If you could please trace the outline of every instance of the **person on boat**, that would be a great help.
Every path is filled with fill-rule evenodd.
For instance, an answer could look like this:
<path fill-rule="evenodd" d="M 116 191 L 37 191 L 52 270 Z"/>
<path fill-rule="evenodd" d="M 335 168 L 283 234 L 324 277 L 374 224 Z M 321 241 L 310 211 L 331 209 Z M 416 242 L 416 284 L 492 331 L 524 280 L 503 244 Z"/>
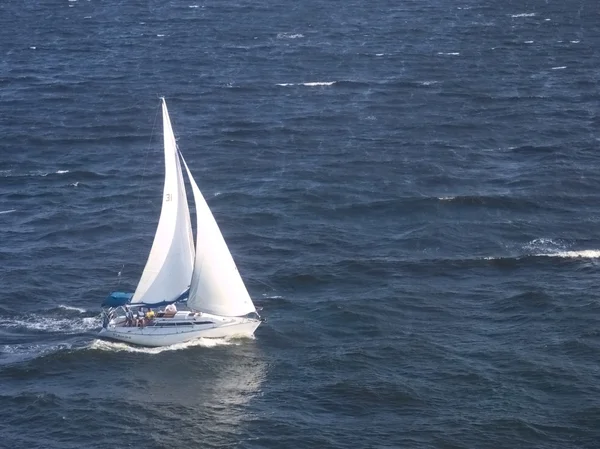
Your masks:
<path fill-rule="evenodd" d="M 176 314 L 177 310 L 175 304 L 169 304 L 165 307 L 164 312 L 165 316 L 168 317 L 172 317 Z"/>
<path fill-rule="evenodd" d="M 143 327 L 144 323 L 144 316 L 143 309 L 141 308 L 139 308 L 135 316 L 134 321 L 136 327 Z"/>
<path fill-rule="evenodd" d="M 153 320 L 155 316 L 155 312 L 150 308 L 146 313 L 145 316 L 146 320 L 146 324 L 147 324 Z"/>
<path fill-rule="evenodd" d="M 125 322 L 125 326 L 129 327 L 134 325 L 134 318 L 133 311 L 126 305 L 124 306 L 125 314 L 125 318 L 126 318 Z"/>

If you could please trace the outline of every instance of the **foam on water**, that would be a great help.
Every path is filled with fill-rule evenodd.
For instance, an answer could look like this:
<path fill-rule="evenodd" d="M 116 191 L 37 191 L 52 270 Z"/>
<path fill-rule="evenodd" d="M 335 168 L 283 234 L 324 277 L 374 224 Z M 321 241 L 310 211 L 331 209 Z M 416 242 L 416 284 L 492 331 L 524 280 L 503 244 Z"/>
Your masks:
<path fill-rule="evenodd" d="M 600 258 L 600 250 L 581 250 L 579 251 L 563 251 L 554 253 L 536 254 L 536 256 L 545 257 L 573 258 L 589 258 L 593 259 Z"/>
<path fill-rule="evenodd" d="M 89 344 L 88 349 L 116 352 L 130 352 L 135 353 L 158 354 L 167 351 L 177 351 L 190 348 L 191 347 L 201 347 L 210 348 L 220 346 L 239 345 L 241 341 L 240 339 L 216 339 L 201 338 L 187 342 L 168 346 L 148 348 L 150 347 L 133 346 L 123 343 L 96 339 Z M 252 339 L 255 337 L 245 337 Z"/>
<path fill-rule="evenodd" d="M 281 33 L 278 33 L 277 36 L 278 39 L 294 39 L 303 38 L 304 36 L 303 34 L 299 33 L 292 33 L 285 32 Z"/>
<path fill-rule="evenodd" d="M 514 18 L 532 17 L 536 16 L 536 13 L 519 13 L 517 14 L 512 14 L 511 17 Z"/>
<path fill-rule="evenodd" d="M 518 259 L 525 257 L 544 257 L 567 258 L 573 259 L 574 258 L 593 259 L 600 258 L 600 250 L 592 249 L 573 250 L 569 248 L 570 245 L 560 240 L 556 240 L 547 238 L 539 238 L 531 241 L 522 247 L 525 252 L 512 257 Z M 485 260 L 497 260 L 506 259 L 506 256 L 488 256 L 482 258 Z"/>
<path fill-rule="evenodd" d="M 327 81 L 323 82 L 312 82 L 300 83 L 303 85 L 308 87 L 325 86 L 330 86 L 337 83 L 335 82 L 337 81 Z"/>
<path fill-rule="evenodd" d="M 45 171 L 41 170 L 36 170 L 24 172 L 16 172 L 12 170 L 1 170 L 0 175 L 2 177 L 19 177 L 23 176 L 28 177 L 46 177 L 51 174 L 65 174 L 71 172 L 68 170 L 58 170 L 54 172 Z"/>
<path fill-rule="evenodd" d="M 71 306 L 59 304 L 58 307 L 62 309 L 72 311 L 76 311 L 80 313 L 83 313 L 88 312 L 85 309 Z"/>
<path fill-rule="evenodd" d="M 315 82 L 293 83 L 278 83 L 275 85 L 284 87 L 300 85 L 310 87 L 329 86 L 333 85 L 337 83 L 337 81 L 327 81 L 323 82 Z"/>
<path fill-rule="evenodd" d="M 520 259 L 524 257 L 547 257 L 556 258 L 575 259 L 579 258 L 584 259 L 595 259 L 600 258 L 600 250 L 582 250 L 578 251 L 566 251 L 533 253 L 531 254 L 524 254 L 512 257 L 500 256 L 486 256 L 481 259 L 486 260 L 491 260 L 516 259 Z"/>
<path fill-rule="evenodd" d="M 67 350 L 73 349 L 73 344 L 65 342 L 59 342 L 61 343 L 42 344 L 44 343 L 34 344 L 24 344 L 4 345 L 0 346 L 0 365 L 4 365 L 16 363 L 20 363 L 31 360 L 57 352 Z"/>
<path fill-rule="evenodd" d="M 563 241 L 549 238 L 545 238 L 537 238 L 531 241 L 524 245 L 524 249 L 529 252 L 533 253 L 548 252 L 556 252 L 568 249 L 567 248 L 567 244 Z"/>
<path fill-rule="evenodd" d="M 35 314 L 28 317 L 22 318 L 10 318 L 0 320 L 0 327 L 15 329 L 23 328 L 29 330 L 48 332 L 61 332 L 69 334 L 84 332 L 99 328 L 101 324 L 100 317 L 94 317 L 62 318 L 49 317 Z"/>

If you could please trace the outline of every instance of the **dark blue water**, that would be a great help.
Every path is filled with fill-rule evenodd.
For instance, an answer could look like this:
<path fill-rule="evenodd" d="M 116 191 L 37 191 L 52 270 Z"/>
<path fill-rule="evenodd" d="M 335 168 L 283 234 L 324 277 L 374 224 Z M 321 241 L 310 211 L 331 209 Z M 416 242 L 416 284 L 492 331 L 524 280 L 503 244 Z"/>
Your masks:
<path fill-rule="evenodd" d="M 0 448 L 87 448 L 600 448 L 600 18 L 597 2 L 395 1 L 302 2 L 133 0 L 119 1 L 0 2 Z M 96 341 L 100 303 L 109 291 L 134 289 L 150 248 L 159 213 L 163 172 L 159 95 L 166 96 L 178 142 L 223 231 L 250 292 L 266 319 L 253 340 L 203 341 L 161 350 L 138 349 Z"/>

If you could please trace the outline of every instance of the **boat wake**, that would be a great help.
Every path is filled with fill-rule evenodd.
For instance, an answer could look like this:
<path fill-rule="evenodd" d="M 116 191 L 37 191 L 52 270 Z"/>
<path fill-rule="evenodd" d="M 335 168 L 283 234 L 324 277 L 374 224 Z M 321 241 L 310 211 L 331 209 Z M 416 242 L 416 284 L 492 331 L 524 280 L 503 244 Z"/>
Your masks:
<path fill-rule="evenodd" d="M 13 331 L 34 331 L 48 333 L 54 333 L 69 334 L 82 333 L 97 329 L 102 325 L 99 316 L 62 317 L 56 317 L 50 311 L 48 315 L 38 314 L 33 314 L 25 316 L 19 316 L 11 318 L 0 318 L 0 330 L 2 328 Z"/>
<path fill-rule="evenodd" d="M 132 346 L 125 343 L 95 339 L 88 347 L 88 349 L 115 352 L 128 352 L 135 353 L 158 354 L 167 351 L 176 351 L 186 349 L 193 347 L 201 347 L 210 348 L 220 346 L 240 345 L 242 341 L 238 338 L 209 338 L 200 338 L 191 341 L 175 344 L 169 346 L 155 347 L 151 347 Z M 246 337 L 252 339 L 253 337 Z"/>
<path fill-rule="evenodd" d="M 57 307 L 64 310 L 77 312 L 81 313 L 85 313 L 87 312 L 85 309 L 71 306 L 60 304 Z"/>
<path fill-rule="evenodd" d="M 43 357 L 62 351 L 74 349 L 73 343 L 63 342 L 58 343 L 32 343 L 10 344 L 0 345 L 0 365 L 12 365 L 25 362 Z"/>
<path fill-rule="evenodd" d="M 81 349 L 82 345 L 81 336 L 99 328 L 102 324 L 99 315 L 81 308 L 61 304 L 53 308 L 33 313 L 15 313 L 0 308 L 0 333 L 3 337 L 4 342 L 0 346 L 0 365 L 9 365 L 25 362 L 66 350 Z"/>

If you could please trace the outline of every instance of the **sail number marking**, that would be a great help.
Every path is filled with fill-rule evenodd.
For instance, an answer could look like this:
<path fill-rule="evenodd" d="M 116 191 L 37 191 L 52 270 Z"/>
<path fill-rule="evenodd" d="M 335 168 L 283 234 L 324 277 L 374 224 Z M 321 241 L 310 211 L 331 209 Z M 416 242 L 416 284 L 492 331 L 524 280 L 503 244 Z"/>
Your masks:
<path fill-rule="evenodd" d="M 167 193 L 165 196 L 165 202 L 169 202 L 172 201 L 172 195 L 171 193 Z"/>

